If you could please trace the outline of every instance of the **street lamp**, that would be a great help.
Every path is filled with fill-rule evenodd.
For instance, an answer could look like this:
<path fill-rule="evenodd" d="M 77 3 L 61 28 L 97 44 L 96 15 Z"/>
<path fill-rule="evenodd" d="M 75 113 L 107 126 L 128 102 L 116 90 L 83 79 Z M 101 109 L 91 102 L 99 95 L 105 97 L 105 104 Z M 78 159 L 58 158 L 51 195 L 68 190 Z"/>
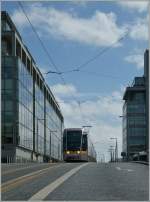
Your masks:
<path fill-rule="evenodd" d="M 109 139 L 116 140 L 115 153 L 115 160 L 117 163 L 118 159 L 118 149 L 117 138 L 113 138 L 115 137 Z"/>
<path fill-rule="evenodd" d="M 115 160 L 114 155 L 114 146 L 110 146 L 110 149 L 109 149 L 111 152 L 111 162 L 113 162 Z"/>
<path fill-rule="evenodd" d="M 39 128 L 38 125 L 38 121 L 42 120 L 46 121 L 45 120 L 44 118 L 37 118 L 37 141 L 36 139 L 37 145 L 37 154 L 38 152 L 38 132 Z"/>
<path fill-rule="evenodd" d="M 100 154 L 98 153 L 99 156 L 102 156 L 101 161 L 102 162 L 106 163 L 105 162 L 105 155 L 104 154 Z"/>
<path fill-rule="evenodd" d="M 110 154 L 110 162 L 113 162 L 113 152 L 112 154 L 113 149 L 109 149 L 108 151 Z"/>
<path fill-rule="evenodd" d="M 51 140 L 51 134 L 55 132 L 57 132 L 57 130 L 50 130 L 50 163 L 52 159 L 51 158 L 51 147 L 52 149 Z"/>

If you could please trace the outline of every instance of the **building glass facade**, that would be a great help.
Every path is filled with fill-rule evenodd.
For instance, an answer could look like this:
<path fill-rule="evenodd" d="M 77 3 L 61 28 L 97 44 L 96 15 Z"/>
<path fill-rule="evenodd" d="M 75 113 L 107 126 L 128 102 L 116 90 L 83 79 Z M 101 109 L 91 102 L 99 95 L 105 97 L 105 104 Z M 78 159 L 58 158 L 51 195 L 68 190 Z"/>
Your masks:
<path fill-rule="evenodd" d="M 20 36 L 15 26 L 6 12 L 2 12 L 2 108 L 1 112 L 2 116 L 2 162 L 8 162 L 36 161 L 48 161 L 53 160 L 57 161 L 62 159 L 62 141 L 63 119 L 60 109 L 50 89 L 45 82 L 43 77 L 36 65 L 31 55 L 28 50 L 24 45 Z"/>
<path fill-rule="evenodd" d="M 5 70 L 3 67 L 2 70 L 1 90 L 2 96 L 2 108 L 1 112 L 2 118 L 2 144 L 6 144 L 10 145 L 11 144 L 15 144 L 15 139 L 14 137 L 15 133 L 15 129 L 13 124 L 14 122 L 14 117 L 17 118 L 16 115 L 17 110 L 15 107 L 16 99 L 15 95 L 16 95 L 15 89 L 16 85 L 15 78 L 15 73 L 16 59 L 12 57 L 7 56 L 2 58 L 2 67 L 6 66 L 5 67 Z"/>
<path fill-rule="evenodd" d="M 142 151 L 145 151 L 146 147 L 146 99 L 145 82 L 145 78 L 143 77 L 135 77 L 133 84 L 131 87 L 127 87 L 123 98 L 125 101 L 123 108 L 123 152 L 126 152 L 128 160 L 132 160 L 133 156 L 133 155 L 137 154 Z"/>
<path fill-rule="evenodd" d="M 30 149 L 28 150 L 33 150 L 33 80 L 32 76 L 28 71 L 24 64 L 22 63 L 20 59 L 18 59 L 18 84 L 17 82 L 18 88 L 18 101 L 19 115 L 18 119 L 19 129 L 19 138 L 18 136 L 19 143 L 18 141 L 19 146 L 26 148 Z"/>
<path fill-rule="evenodd" d="M 46 102 L 46 121 L 47 119 L 46 126 L 46 135 L 47 133 L 46 140 L 46 152 L 51 155 L 51 158 L 58 159 L 56 158 L 61 158 L 61 149 L 60 145 L 62 140 L 60 132 L 62 130 L 61 128 L 62 126 L 60 121 L 56 115 L 54 110 L 48 102 Z M 51 149 L 50 146 L 50 142 L 51 144 Z M 53 114 L 53 116 L 50 115 Z"/>
<path fill-rule="evenodd" d="M 35 151 L 41 154 L 44 154 L 44 95 L 41 90 L 35 82 L 35 127 L 36 125 L 35 134 Z"/>

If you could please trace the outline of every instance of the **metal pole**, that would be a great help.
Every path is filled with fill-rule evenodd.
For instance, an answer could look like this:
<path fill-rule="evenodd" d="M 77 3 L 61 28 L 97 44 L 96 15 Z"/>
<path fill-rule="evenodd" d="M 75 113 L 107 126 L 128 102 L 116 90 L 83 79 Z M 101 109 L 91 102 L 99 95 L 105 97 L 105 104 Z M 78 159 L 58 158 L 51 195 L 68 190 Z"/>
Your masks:
<path fill-rule="evenodd" d="M 115 152 L 114 157 L 114 161 L 117 162 L 118 160 L 118 149 L 117 142 L 117 138 L 109 138 L 111 139 L 115 139 L 116 141 L 115 149 L 114 154 Z"/>
<path fill-rule="evenodd" d="M 67 131 L 65 131 L 66 135 L 65 133 L 66 137 L 66 152 L 68 148 L 67 147 Z"/>
<path fill-rule="evenodd" d="M 115 152 L 115 163 L 117 160 L 117 139 L 116 139 Z"/>
<path fill-rule="evenodd" d="M 38 117 L 37 120 L 37 142 L 36 140 L 37 144 L 37 154 L 38 152 Z"/>
<path fill-rule="evenodd" d="M 116 141 L 116 160 L 118 163 L 118 149 L 117 138 Z"/>
<path fill-rule="evenodd" d="M 83 132 L 82 132 L 80 145 L 80 153 L 82 150 L 82 144 Z"/>
<path fill-rule="evenodd" d="M 113 150 L 113 162 L 115 162 L 115 150 Z"/>
<path fill-rule="evenodd" d="M 59 142 L 58 142 L 58 161 L 59 161 Z M 59 140 L 58 140 L 59 141 Z"/>
<path fill-rule="evenodd" d="M 111 163 L 112 161 L 112 149 L 111 151 Z"/>
<path fill-rule="evenodd" d="M 51 161 L 51 129 L 50 131 L 50 163 Z"/>

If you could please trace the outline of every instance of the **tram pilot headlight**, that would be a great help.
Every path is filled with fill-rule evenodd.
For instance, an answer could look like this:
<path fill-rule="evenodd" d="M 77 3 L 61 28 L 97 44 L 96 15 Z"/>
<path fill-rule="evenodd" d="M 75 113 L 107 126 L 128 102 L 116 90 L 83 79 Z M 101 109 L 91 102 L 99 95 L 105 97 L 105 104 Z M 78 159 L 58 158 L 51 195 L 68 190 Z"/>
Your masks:
<path fill-rule="evenodd" d="M 65 152 L 68 154 L 70 154 L 70 151 Z"/>
<path fill-rule="evenodd" d="M 80 154 L 80 151 L 77 151 L 77 154 Z"/>

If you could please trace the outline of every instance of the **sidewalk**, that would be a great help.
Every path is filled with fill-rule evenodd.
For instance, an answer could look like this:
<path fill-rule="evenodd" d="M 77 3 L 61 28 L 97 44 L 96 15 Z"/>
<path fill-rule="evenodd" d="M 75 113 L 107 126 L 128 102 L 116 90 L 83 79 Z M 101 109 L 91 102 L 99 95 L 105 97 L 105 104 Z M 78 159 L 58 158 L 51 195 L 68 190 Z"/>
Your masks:
<path fill-rule="evenodd" d="M 142 164 L 149 165 L 149 162 L 143 161 L 129 161 L 133 163 L 138 163 Z"/>

